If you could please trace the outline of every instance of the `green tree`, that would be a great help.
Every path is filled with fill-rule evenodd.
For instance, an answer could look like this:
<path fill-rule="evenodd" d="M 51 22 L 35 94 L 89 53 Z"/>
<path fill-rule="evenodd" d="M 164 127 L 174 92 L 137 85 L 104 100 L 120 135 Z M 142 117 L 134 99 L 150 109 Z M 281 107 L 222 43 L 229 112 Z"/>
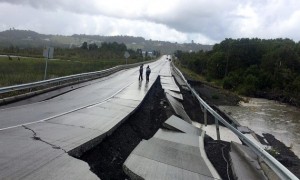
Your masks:
<path fill-rule="evenodd" d="M 98 48 L 98 46 L 94 43 L 90 44 L 88 46 L 89 51 L 90 50 L 97 50 Z"/>
<path fill-rule="evenodd" d="M 223 52 L 215 52 L 210 58 L 208 62 L 208 75 L 213 78 L 219 79 L 224 77 L 225 73 L 226 60 L 225 59 L 225 53 Z"/>
<path fill-rule="evenodd" d="M 83 49 L 88 49 L 88 43 L 87 42 L 83 42 L 82 46 L 80 47 Z"/>

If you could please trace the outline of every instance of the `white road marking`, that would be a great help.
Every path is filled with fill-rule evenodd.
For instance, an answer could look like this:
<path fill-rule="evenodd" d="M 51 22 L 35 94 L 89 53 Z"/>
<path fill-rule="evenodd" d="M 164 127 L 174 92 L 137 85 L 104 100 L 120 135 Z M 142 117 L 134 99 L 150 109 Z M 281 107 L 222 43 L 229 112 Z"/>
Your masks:
<path fill-rule="evenodd" d="M 6 130 L 19 127 L 28 125 L 37 123 L 44 122 L 48 120 L 56 118 L 73 112 L 86 108 L 91 108 L 98 105 L 102 104 L 106 102 L 113 97 L 126 88 L 134 83 L 136 81 L 132 81 L 134 82 L 128 84 L 109 97 L 105 99 L 100 102 L 95 103 L 88 105 L 83 106 L 72 110 L 55 115 L 44 119 L 32 122 L 21 124 L 4 128 L 1 128 L 0 131 Z"/>

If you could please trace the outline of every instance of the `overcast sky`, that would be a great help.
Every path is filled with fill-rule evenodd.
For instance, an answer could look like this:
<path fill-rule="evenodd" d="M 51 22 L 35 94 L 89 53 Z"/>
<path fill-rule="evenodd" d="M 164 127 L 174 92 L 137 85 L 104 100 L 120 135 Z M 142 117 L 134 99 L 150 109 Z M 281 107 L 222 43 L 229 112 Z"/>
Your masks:
<path fill-rule="evenodd" d="M 40 33 L 68 35 L 77 34 L 102 35 L 120 35 L 141 36 L 147 39 L 169 41 L 181 43 L 195 41 L 193 42 L 204 44 L 212 44 L 217 43 L 227 38 L 257 37 L 260 38 L 290 38 L 298 42 L 300 39 L 300 0 L 0 0 L 0 31 L 6 30 L 13 27 L 17 29 L 32 30 Z"/>

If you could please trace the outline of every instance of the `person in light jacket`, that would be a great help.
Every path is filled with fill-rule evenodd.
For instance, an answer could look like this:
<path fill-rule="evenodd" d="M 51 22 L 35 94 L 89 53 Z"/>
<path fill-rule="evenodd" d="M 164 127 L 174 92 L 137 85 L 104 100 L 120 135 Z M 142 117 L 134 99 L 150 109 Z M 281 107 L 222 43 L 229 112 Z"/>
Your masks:
<path fill-rule="evenodd" d="M 149 64 L 146 69 L 146 82 L 149 82 L 149 78 L 151 71 L 150 66 L 149 68 Z"/>

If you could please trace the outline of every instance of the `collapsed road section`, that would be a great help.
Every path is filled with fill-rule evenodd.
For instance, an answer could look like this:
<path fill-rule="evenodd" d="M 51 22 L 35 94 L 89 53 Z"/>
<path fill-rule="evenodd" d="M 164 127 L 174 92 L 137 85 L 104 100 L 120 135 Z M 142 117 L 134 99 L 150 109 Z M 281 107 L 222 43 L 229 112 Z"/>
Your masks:
<path fill-rule="evenodd" d="M 243 145 L 239 139 L 227 129 L 221 125 L 222 140 L 213 140 L 217 138 L 211 132 L 216 130 L 212 128 L 204 128 L 202 124 L 204 119 L 196 116 L 194 111 L 201 111 L 200 105 L 193 98 L 190 92 L 184 90 L 182 95 L 177 89 L 172 82 L 172 78 L 165 78 L 170 75 L 162 71 L 160 74 L 161 85 L 164 90 L 164 96 L 147 96 L 141 107 L 123 124 L 109 137 L 108 137 L 97 147 L 91 151 L 85 154 L 81 158 L 89 163 L 95 173 L 102 179 L 188 179 L 228 179 L 241 178 L 278 179 L 278 176 L 265 164 L 261 160 L 257 161 L 258 157 L 247 147 Z M 154 124 L 158 130 L 153 130 L 148 137 L 141 135 L 144 130 L 148 129 L 143 120 L 146 119 L 147 123 Z M 152 109 L 168 117 L 166 119 L 162 119 L 152 114 Z M 214 120 L 212 116 L 208 114 L 208 124 L 213 124 Z M 205 135 L 205 130 L 209 132 L 210 136 Z M 162 91 L 159 87 L 152 89 Z M 128 149 L 125 142 L 131 145 Z M 233 123 L 231 119 L 226 119 L 231 123 Z M 239 166 L 249 168 L 237 168 Z M 152 101 L 157 101 L 151 105 Z M 193 118 L 189 118 L 190 113 Z M 131 132 L 129 136 L 127 132 Z"/>
<path fill-rule="evenodd" d="M 184 84 L 178 86 L 174 80 L 169 61 L 160 60 L 161 62 L 153 66 L 150 82 L 138 81 L 137 76 L 133 75 L 134 80 L 105 99 L 64 114 L 36 122 L 29 122 L 0 130 L 0 140 L 1 144 L 0 153 L 0 179 L 19 179 L 125 179 L 129 178 L 136 179 L 225 179 L 241 178 L 248 179 L 255 177 L 277 179 L 276 174 L 270 172 L 268 167 L 260 161 L 254 162 L 257 157 L 252 154 L 246 154 L 250 151 L 246 146 L 242 145 L 241 141 L 220 125 L 223 141 L 216 139 L 214 126 L 203 126 L 203 119 L 194 112 L 200 112 L 201 108 Z M 60 102 L 71 97 L 69 93 L 65 95 L 56 97 L 50 100 Z M 208 124 L 213 124 L 213 117 L 208 114 Z M 17 108 L 1 112 L 10 113 Z M 238 168 L 240 164 L 251 168 Z M 124 81 L 124 77 L 118 78 L 120 82 Z M 97 91 L 87 89 L 90 92 L 97 93 Z M 24 115 L 27 110 L 21 108 Z M 76 90 L 71 93 L 79 94 Z M 239 162 L 232 165 L 232 161 Z M 245 159 L 244 156 L 252 158 Z M 177 81 L 179 85 L 182 81 Z"/>
<path fill-rule="evenodd" d="M 91 169 L 99 178 L 104 179 L 125 179 L 129 177 L 122 171 L 122 166 L 126 159 L 136 146 L 144 139 L 149 139 L 155 134 L 158 129 L 162 127 L 162 124 L 172 112 L 165 98 L 164 97 L 164 93 L 162 89 L 158 79 L 155 83 L 137 111 L 133 114 L 121 125 L 109 136 L 102 141 L 99 145 L 79 157 L 90 165 Z"/>
<path fill-rule="evenodd" d="M 214 179 L 220 179 L 218 174 L 207 158 L 204 149 L 203 138 L 205 133 L 191 124 L 191 120 L 185 112 L 183 105 L 178 100 L 183 98 L 171 74 L 170 66 L 167 66 L 162 69 L 158 82 L 154 85 L 142 104 L 135 113 L 128 118 L 121 126 L 114 131 L 112 135 L 106 138 L 97 146 L 80 157 L 90 165 L 92 171 L 102 179 L 125 179 L 129 177 L 134 179 L 137 177 L 144 179 L 152 178 L 148 176 L 139 176 L 132 167 L 139 167 L 145 174 L 151 174 L 151 169 L 148 169 L 147 163 L 143 161 L 143 157 L 149 160 L 151 153 L 153 156 L 152 164 L 156 167 L 155 162 L 171 167 L 179 168 L 187 173 L 182 178 L 192 177 L 189 170 L 183 170 L 192 166 L 198 170 L 194 175 L 198 173 L 197 177 L 210 177 Z M 163 169 L 153 169 L 152 173 L 156 174 L 155 178 L 176 179 L 180 179 L 181 176 L 177 176 Z M 185 154 L 190 159 L 175 159 L 179 156 L 169 157 L 171 152 L 181 155 Z M 185 146 L 186 151 L 176 150 L 176 146 Z M 132 160 L 138 150 L 141 159 Z M 188 167 L 184 166 L 180 166 L 180 162 L 191 163 Z M 161 154 L 155 151 L 160 149 L 164 152 L 172 151 L 166 154 Z M 185 121 L 174 116 L 174 114 L 185 117 Z M 177 134 L 166 129 L 171 128 L 177 130 Z M 178 131 L 193 133 L 189 135 L 178 133 Z M 173 138 L 179 139 L 179 142 L 170 143 Z M 190 142 L 188 144 L 180 142 L 180 139 Z M 167 162 L 157 162 L 164 158 Z M 187 153 L 191 148 L 192 154 Z M 169 173 L 172 176 L 164 176 Z M 175 164 L 169 163 L 176 161 Z M 139 150 L 140 147 L 145 150 Z M 147 153 L 143 156 L 141 153 Z M 165 139 L 169 137 L 172 139 Z M 153 149 L 152 147 L 158 147 Z M 124 172 L 122 166 L 124 167 Z"/>
<path fill-rule="evenodd" d="M 117 74 L 113 74 L 104 80 L 75 90 L 47 100 L 30 104 L 1 109 L 0 114 L 0 179 L 100 179 L 95 174 L 91 172 L 88 164 L 75 158 L 80 156 L 85 152 L 101 142 L 105 137 L 110 135 L 125 119 L 133 113 L 141 103 L 156 79 L 161 68 L 165 61 L 162 59 L 149 64 L 152 69 L 151 77 L 148 83 L 138 81 L 138 68 L 125 70 Z"/>

